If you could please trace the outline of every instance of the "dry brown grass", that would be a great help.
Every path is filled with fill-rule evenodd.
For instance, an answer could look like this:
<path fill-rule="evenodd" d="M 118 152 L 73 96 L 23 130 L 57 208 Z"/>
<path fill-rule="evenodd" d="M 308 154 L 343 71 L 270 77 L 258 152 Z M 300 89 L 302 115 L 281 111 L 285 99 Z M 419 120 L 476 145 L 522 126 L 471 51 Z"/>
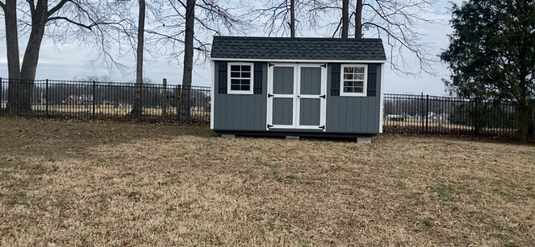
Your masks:
<path fill-rule="evenodd" d="M 337 141 L 313 140 L 289 141 L 279 139 L 253 138 L 222 139 L 213 136 L 206 126 L 74 122 L 0 117 L 0 246 L 348 246 L 535 246 L 535 146 L 462 139 L 384 135 L 374 139 L 371 145 Z"/>

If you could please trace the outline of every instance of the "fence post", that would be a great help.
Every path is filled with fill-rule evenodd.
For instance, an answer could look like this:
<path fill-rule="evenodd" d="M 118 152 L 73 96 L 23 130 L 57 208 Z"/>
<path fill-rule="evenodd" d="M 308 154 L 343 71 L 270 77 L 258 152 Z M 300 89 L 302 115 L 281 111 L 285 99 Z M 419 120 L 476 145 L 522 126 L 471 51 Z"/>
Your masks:
<path fill-rule="evenodd" d="M 96 103 L 96 81 L 93 81 L 93 86 L 92 90 L 93 88 L 92 99 L 92 119 L 95 120 Z"/>
<path fill-rule="evenodd" d="M 426 114 L 425 129 L 425 133 L 426 135 L 429 134 L 429 128 L 428 130 L 429 126 L 429 95 L 426 95 Z"/>
<path fill-rule="evenodd" d="M 476 98 L 476 107 L 474 113 L 474 118 L 475 116 L 474 123 L 474 134 L 477 135 L 479 134 L 479 113 L 480 115 L 479 108 L 479 100 L 477 96 Z"/>
<path fill-rule="evenodd" d="M 420 101 L 421 117 L 421 128 L 420 133 L 425 132 L 425 122 L 424 117 L 426 114 L 425 115 L 424 99 L 424 95 L 422 91 L 421 94 Z"/>
<path fill-rule="evenodd" d="M 2 113 L 2 109 L 3 101 L 2 97 L 3 93 L 3 87 L 2 89 L 3 81 L 3 80 L 0 76 L 0 116 Z"/>
<path fill-rule="evenodd" d="M 50 117 L 49 112 L 49 81 L 50 80 L 46 79 L 45 88 L 45 113 L 47 117 Z"/>
<path fill-rule="evenodd" d="M 168 100 L 167 91 L 167 79 L 165 78 L 163 78 L 163 89 L 161 101 L 162 107 L 161 105 L 162 111 L 162 117 L 163 117 L 165 121 L 167 117 L 167 98 Z"/>
<path fill-rule="evenodd" d="M 175 90 L 176 106 L 176 120 L 178 121 L 182 121 L 181 116 L 181 111 L 182 93 L 182 87 L 179 83 L 176 88 Z"/>
<path fill-rule="evenodd" d="M 187 90 L 187 108 L 186 110 L 188 122 L 189 124 L 191 121 L 191 85 L 188 85 Z"/>
<path fill-rule="evenodd" d="M 140 100 L 140 111 L 138 117 L 138 121 L 142 121 L 143 117 L 143 83 L 142 83 L 140 84 L 139 85 L 140 89 L 139 87 L 140 96 L 139 94 Z"/>

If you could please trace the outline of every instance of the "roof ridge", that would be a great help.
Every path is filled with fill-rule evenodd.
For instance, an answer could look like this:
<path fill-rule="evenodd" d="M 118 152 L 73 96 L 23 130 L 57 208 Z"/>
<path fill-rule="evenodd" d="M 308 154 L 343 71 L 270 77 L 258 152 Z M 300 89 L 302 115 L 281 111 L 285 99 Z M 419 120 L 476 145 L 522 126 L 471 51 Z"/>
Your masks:
<path fill-rule="evenodd" d="M 362 38 L 358 39 L 354 38 L 340 38 L 320 37 L 274 37 L 254 36 L 225 36 L 215 35 L 212 37 L 216 38 L 233 39 L 285 39 L 289 40 L 296 39 L 294 40 L 305 39 L 315 39 L 336 40 L 349 40 L 353 41 L 372 40 L 383 40 L 380 38 Z"/>
<path fill-rule="evenodd" d="M 240 59 L 275 59 L 318 60 L 374 60 L 383 61 L 387 59 L 384 50 L 382 40 L 375 38 L 371 39 L 337 38 L 313 37 L 299 37 L 295 38 L 287 37 L 262 37 L 240 36 L 214 36 L 212 46 L 211 57 L 221 59 L 225 58 Z"/>

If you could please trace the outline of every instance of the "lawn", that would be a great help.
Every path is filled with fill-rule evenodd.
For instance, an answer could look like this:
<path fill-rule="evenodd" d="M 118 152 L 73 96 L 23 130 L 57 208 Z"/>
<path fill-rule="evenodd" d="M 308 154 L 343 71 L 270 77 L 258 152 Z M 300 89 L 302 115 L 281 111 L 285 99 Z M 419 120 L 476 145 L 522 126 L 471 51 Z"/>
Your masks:
<path fill-rule="evenodd" d="M 306 140 L 294 141 L 266 138 L 245 138 L 227 139 L 215 137 L 206 126 L 100 122 L 63 121 L 0 117 L 0 246 L 336 246 L 535 246 L 535 146 L 486 140 L 475 140 L 445 137 L 383 135 L 373 139 L 373 144 L 326 140 Z"/>

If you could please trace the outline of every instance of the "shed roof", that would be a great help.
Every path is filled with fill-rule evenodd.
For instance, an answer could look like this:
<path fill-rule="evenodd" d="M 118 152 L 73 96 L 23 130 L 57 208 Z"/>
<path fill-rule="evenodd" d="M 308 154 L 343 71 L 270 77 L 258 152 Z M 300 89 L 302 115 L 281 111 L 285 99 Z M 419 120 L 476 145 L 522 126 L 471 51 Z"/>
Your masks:
<path fill-rule="evenodd" d="M 242 59 L 247 60 L 252 59 L 279 60 L 334 60 L 351 61 L 355 60 L 378 61 L 385 61 L 386 57 L 383 45 L 381 39 L 328 38 L 295 38 L 273 37 L 244 37 L 222 36 L 214 36 L 212 46 L 211 56 L 212 60 L 235 59 Z"/>

